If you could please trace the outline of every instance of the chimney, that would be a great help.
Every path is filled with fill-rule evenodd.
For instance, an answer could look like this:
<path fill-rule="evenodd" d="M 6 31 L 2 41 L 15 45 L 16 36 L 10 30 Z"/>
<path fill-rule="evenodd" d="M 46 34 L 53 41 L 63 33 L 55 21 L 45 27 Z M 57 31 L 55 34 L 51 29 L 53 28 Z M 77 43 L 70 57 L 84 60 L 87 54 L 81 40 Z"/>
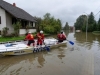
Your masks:
<path fill-rule="evenodd" d="M 13 2 L 13 6 L 16 6 L 15 2 L 14 4 Z"/>

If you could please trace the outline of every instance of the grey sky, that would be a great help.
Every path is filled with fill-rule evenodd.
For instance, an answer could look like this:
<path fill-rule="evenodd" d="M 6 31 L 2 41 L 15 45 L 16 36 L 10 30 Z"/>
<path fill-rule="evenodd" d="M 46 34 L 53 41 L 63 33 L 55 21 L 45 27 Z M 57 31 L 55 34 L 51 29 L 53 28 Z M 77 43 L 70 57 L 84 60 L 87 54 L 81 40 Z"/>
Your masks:
<path fill-rule="evenodd" d="M 100 10 L 100 1 L 98 0 L 5 0 L 6 2 L 11 3 L 11 4 L 16 3 L 16 6 L 21 8 L 25 10 L 27 12 L 33 16 L 41 17 L 42 18 L 47 12 L 51 14 L 52 17 L 53 15 L 56 19 L 58 18 L 60 19 L 63 25 L 64 26 L 67 21 L 69 25 L 72 26 L 73 26 L 75 22 L 78 17 L 79 16 L 83 14 L 90 14 L 90 12 L 93 12 L 95 16 L 96 13 L 97 15 L 95 17 L 97 20 L 99 17 L 100 12 L 99 14 L 97 14 Z"/>

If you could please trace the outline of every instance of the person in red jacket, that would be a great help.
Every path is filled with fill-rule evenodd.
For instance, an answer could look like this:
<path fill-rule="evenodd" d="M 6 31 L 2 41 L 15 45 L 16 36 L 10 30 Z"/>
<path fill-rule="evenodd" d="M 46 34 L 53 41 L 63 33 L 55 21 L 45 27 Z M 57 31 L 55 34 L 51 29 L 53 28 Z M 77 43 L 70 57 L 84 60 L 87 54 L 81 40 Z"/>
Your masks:
<path fill-rule="evenodd" d="M 63 42 L 65 39 L 66 41 L 66 36 L 63 32 L 62 30 L 57 36 L 58 40 L 58 43 Z"/>
<path fill-rule="evenodd" d="M 34 41 L 35 43 L 34 38 L 34 37 L 32 33 L 30 31 L 26 36 L 25 40 L 28 40 L 28 44 L 26 45 L 30 46 L 31 44 L 32 42 L 34 47 Z"/>
<path fill-rule="evenodd" d="M 44 36 L 43 31 L 39 31 L 41 32 L 37 33 L 36 37 L 37 35 L 37 45 L 42 45 L 44 42 Z"/>

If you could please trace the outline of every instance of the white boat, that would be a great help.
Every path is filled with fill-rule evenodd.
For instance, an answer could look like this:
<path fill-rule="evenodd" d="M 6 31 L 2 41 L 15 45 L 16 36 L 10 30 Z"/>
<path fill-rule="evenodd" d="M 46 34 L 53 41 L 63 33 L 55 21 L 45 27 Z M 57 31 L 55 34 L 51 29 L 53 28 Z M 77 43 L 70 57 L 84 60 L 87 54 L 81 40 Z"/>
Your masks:
<path fill-rule="evenodd" d="M 66 47 L 66 42 L 68 41 L 65 41 L 61 43 L 57 43 L 57 40 L 53 38 L 51 39 L 45 39 L 44 41 L 45 45 L 39 46 L 35 45 L 34 47 L 30 46 L 27 46 L 23 41 L 19 41 L 18 43 L 18 41 L 11 43 L 6 43 L 0 44 L 0 54 L 3 55 L 19 55 L 31 53 L 40 51 L 45 50 L 49 51 L 47 50 L 50 49 L 51 49 L 56 47 L 65 45 Z M 35 41 L 36 43 L 36 40 Z"/>
<path fill-rule="evenodd" d="M 76 32 L 81 32 L 81 30 L 76 30 Z"/>

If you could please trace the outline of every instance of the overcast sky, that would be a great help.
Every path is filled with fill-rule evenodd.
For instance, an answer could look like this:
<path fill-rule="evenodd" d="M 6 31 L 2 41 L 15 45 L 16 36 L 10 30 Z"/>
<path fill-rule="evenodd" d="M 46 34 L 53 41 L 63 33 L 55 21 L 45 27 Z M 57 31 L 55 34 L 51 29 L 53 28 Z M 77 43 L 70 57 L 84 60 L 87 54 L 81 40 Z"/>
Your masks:
<path fill-rule="evenodd" d="M 70 26 L 73 26 L 76 21 L 76 20 L 80 15 L 85 14 L 90 14 L 90 12 L 91 12 L 95 13 L 93 14 L 97 16 L 94 17 L 97 19 L 99 18 L 99 15 L 100 13 L 98 13 L 100 10 L 100 0 L 4 0 L 7 2 L 11 4 L 16 3 L 16 6 L 21 8 L 25 10 L 27 12 L 33 16 L 35 16 L 43 18 L 43 17 L 46 13 L 50 13 L 52 17 L 53 16 L 57 19 L 59 18 L 61 21 L 63 25 L 64 26 L 67 21 Z"/>

